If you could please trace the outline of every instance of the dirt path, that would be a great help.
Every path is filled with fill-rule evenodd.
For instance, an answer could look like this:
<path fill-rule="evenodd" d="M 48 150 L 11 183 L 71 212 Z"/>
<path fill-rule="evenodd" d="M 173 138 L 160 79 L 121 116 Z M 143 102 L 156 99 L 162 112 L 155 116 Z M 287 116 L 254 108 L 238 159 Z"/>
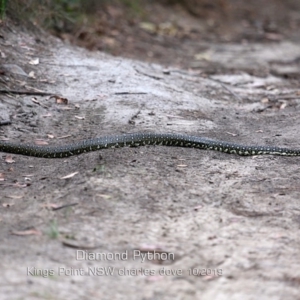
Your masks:
<path fill-rule="evenodd" d="M 300 268 L 299 237 L 300 160 L 296 157 L 243 157 L 193 149 L 158 147 L 144 147 L 101 151 L 65 159 L 51 160 L 1 154 L 0 167 L 0 207 L 1 299 L 284 299 L 297 299 L 299 295 Z M 10 30 L 2 28 L 1 52 L 11 64 L 15 64 L 32 77 L 13 74 L 12 66 L 6 66 L 1 76 L 1 87 L 30 91 L 28 85 L 67 99 L 68 103 L 48 96 L 0 95 L 0 116 L 2 120 L 12 119 L 12 126 L 1 126 L 1 139 L 19 142 L 62 144 L 89 137 L 128 132 L 179 132 L 247 144 L 276 145 L 299 148 L 300 108 L 299 87 L 296 78 L 299 71 L 298 57 L 300 49 L 299 44 L 290 42 L 271 44 L 230 45 L 208 44 L 212 62 L 227 71 L 217 75 L 203 76 L 199 73 L 113 57 L 68 46 L 50 38 L 40 37 L 11 26 Z"/>

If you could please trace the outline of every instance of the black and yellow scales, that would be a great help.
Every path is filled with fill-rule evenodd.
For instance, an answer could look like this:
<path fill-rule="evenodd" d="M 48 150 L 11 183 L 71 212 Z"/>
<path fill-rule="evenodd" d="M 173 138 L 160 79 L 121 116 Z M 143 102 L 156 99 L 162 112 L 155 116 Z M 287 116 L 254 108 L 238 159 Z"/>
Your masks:
<path fill-rule="evenodd" d="M 205 150 L 214 150 L 230 154 L 234 154 L 243 156 L 260 155 L 300 156 L 300 149 L 293 149 L 269 146 L 248 146 L 205 138 L 201 137 L 179 134 L 149 133 L 129 133 L 131 134 L 114 135 L 110 135 L 97 138 L 83 140 L 65 145 L 53 146 L 39 146 L 31 144 L 22 144 L 0 141 L 0 152 L 47 158 L 62 158 L 77 155 L 88 152 L 111 148 L 130 147 L 134 147 L 150 145 L 173 146 L 182 147 L 197 148 Z"/>

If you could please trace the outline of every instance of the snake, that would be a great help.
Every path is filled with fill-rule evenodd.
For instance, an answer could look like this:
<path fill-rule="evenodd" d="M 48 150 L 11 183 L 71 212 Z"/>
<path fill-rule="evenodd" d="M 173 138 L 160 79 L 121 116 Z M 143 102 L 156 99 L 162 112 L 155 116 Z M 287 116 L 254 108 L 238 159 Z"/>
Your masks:
<path fill-rule="evenodd" d="M 293 149 L 280 147 L 266 146 L 249 146 L 232 143 L 224 141 L 215 140 L 208 138 L 182 134 L 166 133 L 126 133 L 128 134 L 111 135 L 82 140 L 65 145 L 58 145 L 50 146 L 46 145 L 22 144 L 5 141 L 0 141 L 0 152 L 29 156 L 45 158 L 63 158 L 97 150 L 113 148 L 128 147 L 136 147 L 150 145 L 173 146 L 182 147 L 197 148 L 205 150 L 211 150 L 218 151 L 230 154 L 234 154 L 242 156 L 261 155 L 299 156 L 300 156 L 300 149 Z"/>

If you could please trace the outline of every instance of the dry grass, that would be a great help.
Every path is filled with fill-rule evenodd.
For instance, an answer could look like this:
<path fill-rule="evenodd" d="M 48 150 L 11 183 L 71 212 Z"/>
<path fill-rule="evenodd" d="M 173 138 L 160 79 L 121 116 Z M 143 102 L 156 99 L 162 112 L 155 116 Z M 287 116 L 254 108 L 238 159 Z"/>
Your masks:
<path fill-rule="evenodd" d="M 8 16 L 16 21 L 24 22 L 25 21 L 29 21 L 34 24 L 40 26 L 48 30 L 52 30 L 58 32 L 71 32 L 74 28 L 74 26 L 79 26 L 86 19 L 88 15 L 91 15 L 100 10 L 104 10 L 105 6 L 115 4 L 122 5 L 132 12 L 139 13 L 142 9 L 142 4 L 144 0 L 76 0 L 0 0 L 0 12 L 4 16 L 5 10 Z M 7 7 L 5 4 L 7 1 Z"/>

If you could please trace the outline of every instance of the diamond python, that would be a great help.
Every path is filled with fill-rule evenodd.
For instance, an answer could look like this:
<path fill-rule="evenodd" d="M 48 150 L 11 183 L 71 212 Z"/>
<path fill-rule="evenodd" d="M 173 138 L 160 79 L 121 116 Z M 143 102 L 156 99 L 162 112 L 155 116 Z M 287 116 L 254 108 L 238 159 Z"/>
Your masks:
<path fill-rule="evenodd" d="M 53 146 L 39 146 L 32 144 L 20 144 L 2 141 L 0 141 L 0 152 L 4 152 L 8 153 L 45 158 L 62 158 L 81 154 L 86 152 L 95 151 L 102 149 L 126 147 L 135 147 L 149 145 L 173 146 L 182 147 L 197 148 L 205 150 L 214 150 L 230 154 L 234 154 L 243 156 L 258 155 L 265 155 L 300 156 L 300 149 L 294 149 L 266 146 L 248 146 L 205 138 L 201 137 L 179 134 L 149 133 L 129 133 L 131 134 L 114 135 L 110 135 L 92 139 L 88 139 L 65 145 Z"/>

